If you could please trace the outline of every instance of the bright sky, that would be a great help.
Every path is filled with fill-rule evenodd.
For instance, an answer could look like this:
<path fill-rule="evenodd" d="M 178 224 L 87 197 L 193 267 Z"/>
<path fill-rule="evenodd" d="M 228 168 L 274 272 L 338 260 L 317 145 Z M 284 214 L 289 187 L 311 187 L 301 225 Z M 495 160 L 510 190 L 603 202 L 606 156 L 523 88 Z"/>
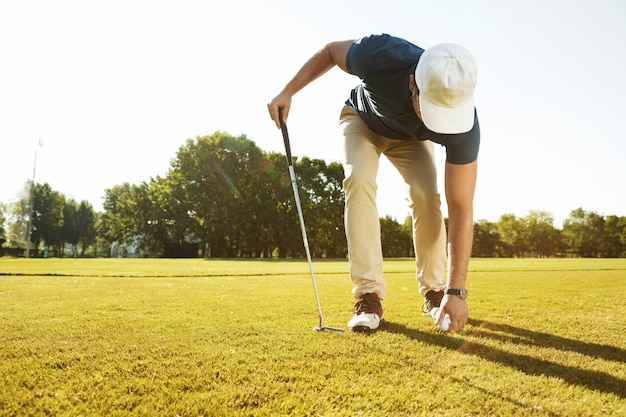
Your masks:
<path fill-rule="evenodd" d="M 626 56 L 623 45 L 626 40 L 626 4 L 623 0 L 429 1 L 319 0 L 315 2 L 284 0 L 161 1 L 157 0 L 0 0 L 0 202 L 10 202 L 31 177 L 37 150 L 36 180 L 78 201 L 87 200 L 100 211 L 104 189 L 126 182 L 136 184 L 166 173 L 172 158 L 186 139 L 221 131 L 249 136 L 262 150 L 283 152 L 282 137 L 268 117 L 266 105 L 313 53 L 329 41 L 356 38 L 381 31 L 403 37 L 424 48 L 442 42 L 456 42 L 473 51 L 478 63 L 477 106 L 481 123 L 482 137 L 474 218 L 496 221 L 505 212 L 523 216 L 530 210 L 547 210 L 555 216 L 557 228 L 572 210 L 579 207 L 605 215 L 626 215 Z M 295 96 L 288 123 L 294 155 L 340 161 L 336 123 L 343 102 L 358 79 L 335 68 Z M 402 221 L 407 214 L 402 181 L 385 159 L 379 175 L 379 211 Z M 444 149 L 436 146 L 442 191 Z"/>

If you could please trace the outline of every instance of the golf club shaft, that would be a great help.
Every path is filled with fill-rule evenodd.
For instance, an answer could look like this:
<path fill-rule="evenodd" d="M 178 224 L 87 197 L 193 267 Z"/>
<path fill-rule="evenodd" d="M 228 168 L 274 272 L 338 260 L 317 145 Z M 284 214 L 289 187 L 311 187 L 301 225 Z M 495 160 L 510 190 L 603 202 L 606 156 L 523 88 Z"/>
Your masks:
<path fill-rule="evenodd" d="M 289 169 L 293 191 L 300 222 L 303 241 L 304 246 L 310 271 L 318 309 L 319 315 L 320 327 L 323 323 L 323 316 L 314 273 L 308 240 L 301 206 L 299 194 L 293 165 L 289 165 Z"/>
<path fill-rule="evenodd" d="M 283 119 L 283 112 L 282 108 L 279 108 L 279 119 L 287 157 L 290 177 L 292 185 L 294 197 L 299 218 L 304 246 L 310 271 L 318 309 L 319 315 L 319 327 L 323 328 L 323 316 L 313 268 L 303 215 L 300 200 L 292 158 L 289 137 L 287 127 Z"/>

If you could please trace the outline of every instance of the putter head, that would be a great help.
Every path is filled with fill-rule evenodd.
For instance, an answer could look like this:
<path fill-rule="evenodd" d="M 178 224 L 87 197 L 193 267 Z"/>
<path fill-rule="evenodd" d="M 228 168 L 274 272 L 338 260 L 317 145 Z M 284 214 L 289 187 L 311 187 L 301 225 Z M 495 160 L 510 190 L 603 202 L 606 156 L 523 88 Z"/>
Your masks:
<path fill-rule="evenodd" d="M 324 331 L 338 333 L 343 333 L 344 331 L 343 329 L 339 328 L 324 326 L 317 326 L 312 329 L 315 331 Z"/>

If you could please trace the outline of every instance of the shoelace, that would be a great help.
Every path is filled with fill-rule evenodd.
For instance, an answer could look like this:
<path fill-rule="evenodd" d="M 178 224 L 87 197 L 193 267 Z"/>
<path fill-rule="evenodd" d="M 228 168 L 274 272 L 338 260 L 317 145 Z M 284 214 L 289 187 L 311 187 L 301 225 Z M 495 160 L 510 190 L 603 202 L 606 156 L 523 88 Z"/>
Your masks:
<path fill-rule="evenodd" d="M 379 310 L 380 308 L 380 301 L 378 297 L 374 294 L 375 295 L 365 295 L 360 298 L 353 307 L 352 312 L 356 314 L 380 314 Z"/>
<path fill-rule="evenodd" d="M 427 314 L 431 309 L 439 306 L 443 297 L 443 291 L 438 292 L 434 291 L 431 291 L 426 294 L 423 310 Z"/>

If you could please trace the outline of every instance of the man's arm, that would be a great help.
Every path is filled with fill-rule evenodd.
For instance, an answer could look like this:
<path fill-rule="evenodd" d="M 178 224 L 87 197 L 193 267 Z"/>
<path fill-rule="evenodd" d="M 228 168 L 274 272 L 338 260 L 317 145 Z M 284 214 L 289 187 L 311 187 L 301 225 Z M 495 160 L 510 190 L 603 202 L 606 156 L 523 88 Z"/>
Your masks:
<path fill-rule="evenodd" d="M 296 93 L 336 65 L 347 72 L 346 63 L 346 58 L 348 50 L 354 40 L 339 41 L 333 42 L 326 45 L 309 59 L 276 97 L 268 104 L 268 108 L 271 119 L 275 121 L 277 127 L 280 128 L 280 124 L 278 114 L 278 109 L 282 107 L 284 121 L 286 122 L 288 117 L 291 99 Z"/>
<path fill-rule="evenodd" d="M 445 188 L 448 212 L 448 288 L 461 288 L 465 287 L 467 271 L 472 249 L 473 237 L 473 202 L 477 173 L 477 161 L 467 164 L 459 165 L 446 162 L 445 169 Z M 446 295 L 442 301 L 442 310 L 450 315 L 451 325 L 451 331 L 459 331 L 466 325 L 468 314 L 468 309 L 465 301 L 454 295 Z"/>

